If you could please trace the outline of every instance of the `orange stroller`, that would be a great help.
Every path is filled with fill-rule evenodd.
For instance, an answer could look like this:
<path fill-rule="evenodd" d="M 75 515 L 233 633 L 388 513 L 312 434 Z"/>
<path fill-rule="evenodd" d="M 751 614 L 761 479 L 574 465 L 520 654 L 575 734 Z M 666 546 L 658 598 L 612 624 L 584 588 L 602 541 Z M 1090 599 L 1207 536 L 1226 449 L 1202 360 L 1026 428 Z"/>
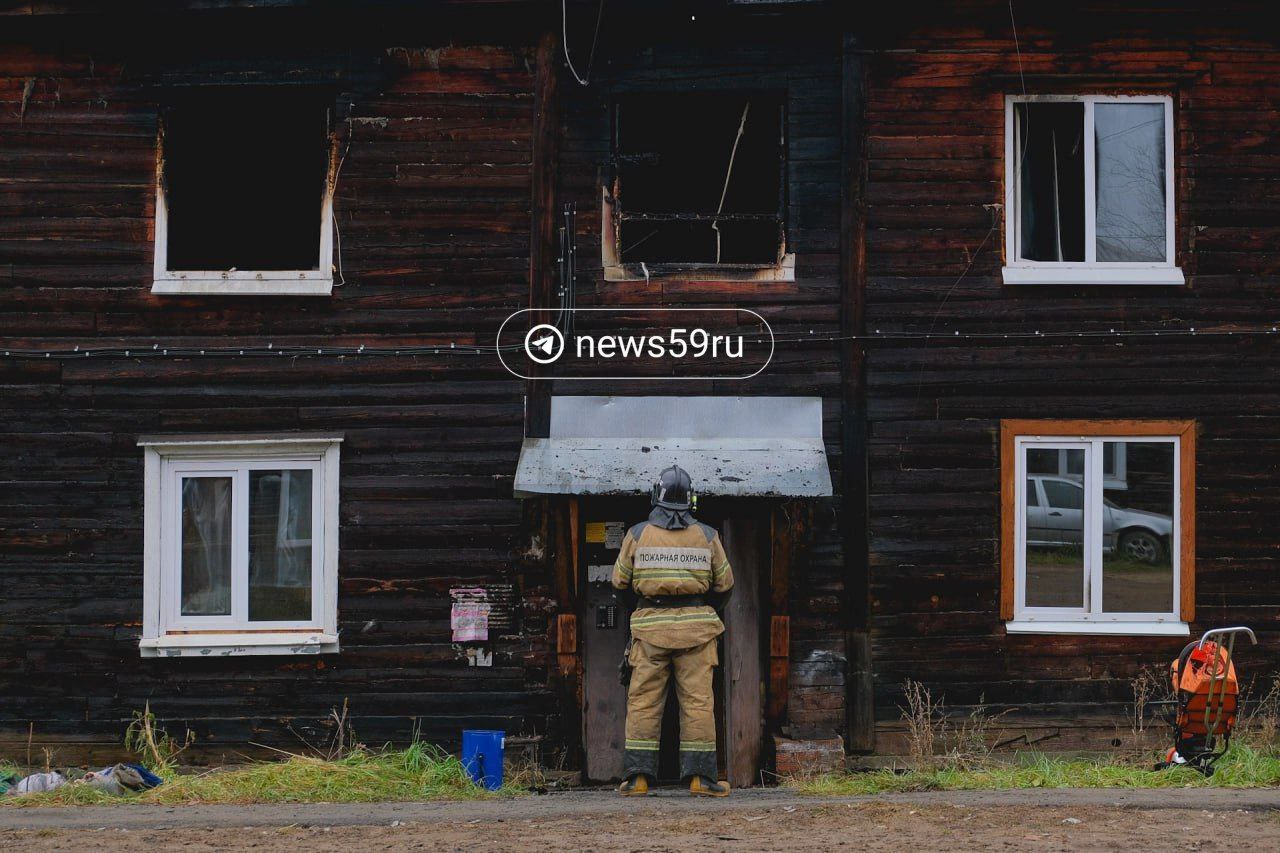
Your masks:
<path fill-rule="evenodd" d="M 1214 763 L 1226 752 L 1238 711 L 1239 687 L 1233 657 L 1236 635 L 1245 634 L 1256 645 L 1256 637 L 1248 627 L 1233 627 L 1208 630 L 1199 641 L 1189 643 L 1171 664 L 1170 673 L 1176 699 L 1170 704 L 1176 707 L 1172 722 L 1176 742 L 1157 769 L 1187 765 L 1207 776 L 1212 775 Z"/>

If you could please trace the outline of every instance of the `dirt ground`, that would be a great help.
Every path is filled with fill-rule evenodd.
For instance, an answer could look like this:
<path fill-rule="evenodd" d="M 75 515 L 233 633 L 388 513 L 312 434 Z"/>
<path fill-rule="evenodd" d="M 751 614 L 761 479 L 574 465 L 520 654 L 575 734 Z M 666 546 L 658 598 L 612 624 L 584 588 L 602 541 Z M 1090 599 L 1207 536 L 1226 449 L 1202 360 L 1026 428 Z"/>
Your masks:
<path fill-rule="evenodd" d="M 0 849 L 43 850 L 182 850 L 186 853 L 219 850 L 291 851 L 450 850 L 483 851 L 542 850 L 678 851 L 703 850 L 805 851 L 810 850 L 1177 850 L 1280 849 L 1280 797 L 1221 791 L 1205 801 L 1192 791 L 1130 793 L 1104 792 L 1011 792 L 1022 796 L 987 794 L 936 794 L 839 801 L 738 794 L 729 803 L 665 796 L 634 802 L 595 793 L 597 801 L 553 796 L 502 803 L 379 806 L 241 807 L 78 809 L 55 821 L 46 810 L 0 810 Z"/>

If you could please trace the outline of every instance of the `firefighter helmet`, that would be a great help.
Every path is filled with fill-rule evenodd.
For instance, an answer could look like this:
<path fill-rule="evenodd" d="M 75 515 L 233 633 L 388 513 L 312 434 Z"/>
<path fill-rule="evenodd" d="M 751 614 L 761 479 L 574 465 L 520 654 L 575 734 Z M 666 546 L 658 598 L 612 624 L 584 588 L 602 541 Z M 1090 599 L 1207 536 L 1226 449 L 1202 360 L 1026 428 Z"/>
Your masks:
<path fill-rule="evenodd" d="M 652 505 L 674 510 L 689 510 L 694 499 L 690 475 L 676 464 L 663 471 L 652 487 L 651 500 Z"/>

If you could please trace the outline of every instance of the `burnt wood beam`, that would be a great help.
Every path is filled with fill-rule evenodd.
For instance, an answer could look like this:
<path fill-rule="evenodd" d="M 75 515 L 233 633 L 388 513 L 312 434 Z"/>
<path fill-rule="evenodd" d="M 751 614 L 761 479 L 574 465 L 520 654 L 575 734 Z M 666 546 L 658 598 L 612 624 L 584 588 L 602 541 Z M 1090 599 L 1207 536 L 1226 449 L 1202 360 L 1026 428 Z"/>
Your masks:
<path fill-rule="evenodd" d="M 866 184 L 865 67 L 854 36 L 845 34 L 842 55 L 841 253 L 840 258 L 842 305 L 841 404 L 843 556 L 845 569 L 846 675 L 846 748 L 854 753 L 874 751 L 874 701 L 870 654 L 870 603 L 867 434 L 865 349 L 862 340 L 850 340 L 865 333 L 865 188 Z"/>
<path fill-rule="evenodd" d="M 559 159 L 559 100 L 557 62 L 560 41 L 554 31 L 545 31 L 538 40 L 535 62 L 533 133 L 531 167 L 531 232 L 529 262 L 529 307 L 538 312 L 530 315 L 530 324 L 554 321 L 549 309 L 556 304 L 556 273 L 557 221 L 556 210 L 557 166 Z M 527 381 L 525 423 L 525 437 L 547 437 L 549 433 L 551 388 L 549 381 L 535 378 Z"/>

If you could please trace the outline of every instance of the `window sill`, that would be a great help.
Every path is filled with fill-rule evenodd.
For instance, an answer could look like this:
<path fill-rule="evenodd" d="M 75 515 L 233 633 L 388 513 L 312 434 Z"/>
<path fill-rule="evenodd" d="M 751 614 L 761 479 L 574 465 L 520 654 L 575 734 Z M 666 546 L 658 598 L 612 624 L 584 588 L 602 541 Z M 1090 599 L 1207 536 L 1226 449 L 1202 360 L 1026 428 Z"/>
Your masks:
<path fill-rule="evenodd" d="M 1146 268 L 1097 266 L 1053 267 L 1004 266 L 1002 270 L 1003 284 L 1010 285 L 1101 285 L 1119 286 L 1136 285 L 1179 286 L 1185 284 L 1185 277 L 1179 267 L 1150 267 Z"/>
<path fill-rule="evenodd" d="M 658 278 L 692 281 L 764 281 L 795 282 L 795 254 L 786 254 L 780 263 L 774 264 L 660 263 L 606 263 L 604 267 L 604 277 L 606 281 L 645 281 Z"/>
<path fill-rule="evenodd" d="M 1161 636 L 1189 636 L 1189 623 L 1178 621 L 1156 622 L 1144 622 L 1048 620 L 1041 621 L 1015 620 L 1006 623 L 1006 631 L 1010 634 L 1063 634 L 1096 635 Z"/>
<path fill-rule="evenodd" d="M 256 296 L 274 295 L 291 296 L 328 296 L 332 294 L 333 282 L 332 277 L 305 277 L 302 272 L 288 273 L 275 272 L 259 274 L 238 272 L 228 278 L 216 274 L 207 276 L 154 278 L 151 293 L 159 295 L 211 295 Z"/>
<path fill-rule="evenodd" d="M 340 649 L 337 634 L 295 632 L 291 633 L 244 633 L 168 635 L 156 638 L 142 638 L 139 645 L 141 657 L 216 657 L 254 655 L 305 655 L 337 653 Z"/>

